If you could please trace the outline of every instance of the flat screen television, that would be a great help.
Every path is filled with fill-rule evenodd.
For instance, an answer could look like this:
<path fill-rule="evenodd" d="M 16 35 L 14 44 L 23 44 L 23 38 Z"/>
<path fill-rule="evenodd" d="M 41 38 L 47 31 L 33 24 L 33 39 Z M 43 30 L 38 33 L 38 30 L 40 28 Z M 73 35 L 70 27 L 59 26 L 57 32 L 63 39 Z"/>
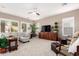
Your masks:
<path fill-rule="evenodd" d="M 51 32 L 51 26 L 49 25 L 46 25 L 42 26 L 42 32 Z"/>

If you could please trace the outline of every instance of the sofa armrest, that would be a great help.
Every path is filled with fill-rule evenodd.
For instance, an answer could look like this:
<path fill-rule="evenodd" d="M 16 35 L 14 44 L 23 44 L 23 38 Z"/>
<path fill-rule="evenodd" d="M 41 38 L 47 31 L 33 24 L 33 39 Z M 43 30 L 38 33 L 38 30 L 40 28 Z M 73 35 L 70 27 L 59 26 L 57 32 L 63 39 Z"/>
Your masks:
<path fill-rule="evenodd" d="M 77 52 L 79 52 L 79 46 L 77 46 Z"/>
<path fill-rule="evenodd" d="M 79 46 L 77 46 L 77 52 L 74 53 L 75 56 L 79 56 Z"/>

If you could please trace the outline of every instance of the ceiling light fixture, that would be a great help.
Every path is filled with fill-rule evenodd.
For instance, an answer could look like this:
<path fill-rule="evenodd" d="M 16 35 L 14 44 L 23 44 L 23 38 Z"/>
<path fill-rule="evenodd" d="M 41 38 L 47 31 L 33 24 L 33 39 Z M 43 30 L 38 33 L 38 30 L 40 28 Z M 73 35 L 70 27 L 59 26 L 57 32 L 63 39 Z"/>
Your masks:
<path fill-rule="evenodd" d="M 39 16 L 41 14 L 39 13 L 37 8 L 33 8 L 33 10 L 27 13 L 29 14 L 33 14 L 34 13 Z"/>

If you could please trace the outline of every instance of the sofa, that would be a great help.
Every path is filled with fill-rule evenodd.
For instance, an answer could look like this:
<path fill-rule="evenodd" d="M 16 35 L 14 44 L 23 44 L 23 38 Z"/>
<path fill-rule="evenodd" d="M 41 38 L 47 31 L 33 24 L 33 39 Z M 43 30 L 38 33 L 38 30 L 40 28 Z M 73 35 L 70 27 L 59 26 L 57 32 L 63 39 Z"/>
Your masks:
<path fill-rule="evenodd" d="M 62 54 L 64 56 L 73 56 L 74 54 L 73 53 L 69 53 L 68 50 L 68 45 L 64 45 L 59 42 L 52 42 L 51 45 L 51 50 L 53 50 L 56 54 L 58 57 L 58 54 Z"/>
<path fill-rule="evenodd" d="M 73 33 L 75 34 L 70 38 L 67 39 L 67 44 L 63 44 L 60 42 L 62 42 L 61 38 L 60 41 L 54 42 L 51 43 L 51 50 L 52 50 L 57 54 L 55 55 L 61 54 L 65 56 L 74 56 L 72 55 L 77 56 L 79 56 L 79 32 L 75 32 L 77 33 Z"/>

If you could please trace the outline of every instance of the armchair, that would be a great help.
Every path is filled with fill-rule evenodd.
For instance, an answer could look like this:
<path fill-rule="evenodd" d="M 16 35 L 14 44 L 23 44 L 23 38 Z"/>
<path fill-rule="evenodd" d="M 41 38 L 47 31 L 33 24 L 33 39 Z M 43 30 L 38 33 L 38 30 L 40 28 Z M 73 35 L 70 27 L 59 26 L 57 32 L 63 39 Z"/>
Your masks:
<path fill-rule="evenodd" d="M 30 36 L 30 34 L 24 33 L 20 33 L 19 37 L 19 41 L 23 43 L 29 42 Z"/>

